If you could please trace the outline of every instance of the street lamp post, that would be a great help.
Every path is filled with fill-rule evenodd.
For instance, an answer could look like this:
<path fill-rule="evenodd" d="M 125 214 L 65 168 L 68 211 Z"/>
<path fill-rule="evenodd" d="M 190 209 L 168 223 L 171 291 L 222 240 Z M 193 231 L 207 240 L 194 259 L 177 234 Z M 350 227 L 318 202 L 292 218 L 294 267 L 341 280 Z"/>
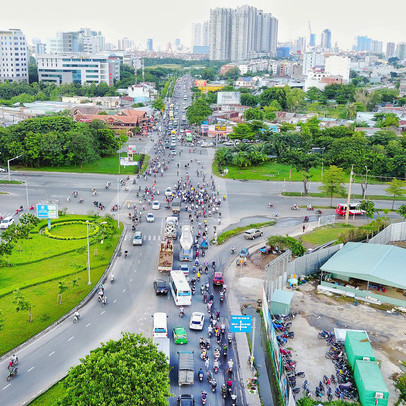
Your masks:
<path fill-rule="evenodd" d="M 118 199 L 117 204 L 117 226 L 119 229 L 119 218 L 120 202 L 120 195 L 119 191 L 120 193 L 119 184 L 119 179 L 117 179 L 117 197 L 118 195 L 117 201 Z"/>
<path fill-rule="evenodd" d="M 88 279 L 88 285 L 91 285 L 90 265 L 90 256 L 89 239 L 88 222 L 88 220 L 86 220 L 87 232 L 87 261 Z"/>
<path fill-rule="evenodd" d="M 29 210 L 29 205 L 28 190 L 28 183 L 27 176 L 25 181 L 26 191 L 26 198 L 27 206 L 27 210 Z"/>
<path fill-rule="evenodd" d="M 11 181 L 10 174 L 10 162 L 13 160 L 17 159 L 23 155 L 19 155 L 15 157 L 10 159 L 7 161 L 8 169 L 8 179 L 9 183 Z"/>
<path fill-rule="evenodd" d="M 367 179 L 368 173 L 370 170 L 370 168 L 369 170 L 365 164 L 366 171 L 365 178 L 365 189 L 363 191 L 363 201 L 366 197 L 366 191 L 368 183 L 367 184 Z"/>

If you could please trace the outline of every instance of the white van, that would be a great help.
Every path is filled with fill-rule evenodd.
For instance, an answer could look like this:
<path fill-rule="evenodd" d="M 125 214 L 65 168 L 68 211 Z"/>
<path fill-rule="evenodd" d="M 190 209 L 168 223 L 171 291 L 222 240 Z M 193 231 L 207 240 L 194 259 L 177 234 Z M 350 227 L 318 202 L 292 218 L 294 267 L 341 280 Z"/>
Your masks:
<path fill-rule="evenodd" d="M 155 312 L 153 316 L 153 338 L 155 338 L 164 337 L 164 338 L 168 337 L 167 324 L 167 314 L 162 312 Z"/>

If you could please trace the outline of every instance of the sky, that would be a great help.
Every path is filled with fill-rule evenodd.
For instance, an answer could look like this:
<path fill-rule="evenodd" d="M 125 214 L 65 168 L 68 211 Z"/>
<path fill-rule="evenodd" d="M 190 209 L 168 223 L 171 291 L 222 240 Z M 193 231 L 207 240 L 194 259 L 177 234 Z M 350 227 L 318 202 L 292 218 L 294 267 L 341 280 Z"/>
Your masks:
<path fill-rule="evenodd" d="M 19 0 L 17 13 L 15 2 L 3 0 L 0 4 L 0 30 L 12 28 L 20 28 L 31 42 L 32 38 L 40 38 L 43 42 L 47 38 L 54 37 L 57 31 L 67 31 L 87 27 L 102 32 L 108 42 L 116 44 L 118 39 L 128 37 L 145 48 L 146 38 L 154 38 L 154 45 L 165 46 L 167 42 L 173 42 L 179 37 L 185 45 L 190 45 L 192 27 L 192 23 L 208 20 L 210 8 L 221 7 L 236 7 L 246 3 L 273 14 L 279 21 L 279 41 L 293 40 L 300 36 L 309 36 L 308 20 L 311 22 L 312 32 L 319 36 L 323 29 L 328 28 L 332 31 L 332 43 L 337 42 L 342 49 L 351 49 L 356 35 L 367 35 L 371 38 L 385 42 L 406 42 L 406 25 L 403 20 L 406 12 L 406 0 L 391 0 L 386 8 L 382 1 L 374 0 L 296 0 L 272 2 L 268 0 L 154 0 L 150 1 L 130 0 L 109 1 L 105 0 L 71 0 L 67 1 L 49 0 Z"/>

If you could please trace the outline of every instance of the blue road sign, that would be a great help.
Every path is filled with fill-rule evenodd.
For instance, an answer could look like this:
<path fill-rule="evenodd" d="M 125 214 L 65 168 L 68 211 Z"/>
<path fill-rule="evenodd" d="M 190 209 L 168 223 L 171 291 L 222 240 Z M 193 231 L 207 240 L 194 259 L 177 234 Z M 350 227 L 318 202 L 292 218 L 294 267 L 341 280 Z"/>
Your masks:
<path fill-rule="evenodd" d="M 251 332 L 251 316 L 235 315 L 231 315 L 230 326 L 230 331 L 233 332 Z"/>

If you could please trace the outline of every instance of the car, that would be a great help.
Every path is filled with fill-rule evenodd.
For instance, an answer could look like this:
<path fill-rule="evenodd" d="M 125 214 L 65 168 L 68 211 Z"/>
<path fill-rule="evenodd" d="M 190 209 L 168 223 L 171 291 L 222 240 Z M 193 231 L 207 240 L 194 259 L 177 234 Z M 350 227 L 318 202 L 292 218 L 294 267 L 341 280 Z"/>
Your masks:
<path fill-rule="evenodd" d="M 264 234 L 263 233 L 261 230 L 257 229 L 249 229 L 244 232 L 244 237 L 245 239 L 249 239 L 253 240 L 255 238 L 260 237 Z"/>
<path fill-rule="evenodd" d="M 155 220 L 154 215 L 152 213 L 148 213 L 146 217 L 146 221 L 149 223 L 153 223 Z"/>
<path fill-rule="evenodd" d="M 168 293 L 168 287 L 166 281 L 161 279 L 156 279 L 153 284 L 156 295 L 167 295 Z"/>
<path fill-rule="evenodd" d="M 227 146 L 234 147 L 235 145 L 236 144 L 232 141 L 228 141 L 226 142 L 222 145 Z"/>
<path fill-rule="evenodd" d="M 170 197 L 172 194 L 172 189 L 171 187 L 167 187 L 165 190 L 165 196 Z"/>
<path fill-rule="evenodd" d="M 133 238 L 133 242 L 132 245 L 135 246 L 142 246 L 143 242 L 143 238 L 142 233 L 141 231 L 136 231 L 134 234 Z"/>
<path fill-rule="evenodd" d="M 0 173 L 8 172 L 5 170 L 7 169 L 5 169 L 1 167 L 0 168 Z"/>
<path fill-rule="evenodd" d="M 195 400 L 193 396 L 189 394 L 183 394 L 179 396 L 178 397 L 177 402 L 177 406 L 195 406 Z"/>
<path fill-rule="evenodd" d="M 221 272 L 215 272 L 213 276 L 213 285 L 215 285 L 222 286 L 224 283 L 223 277 L 223 273 Z"/>
<path fill-rule="evenodd" d="M 160 205 L 159 201 L 154 201 L 152 204 L 152 210 L 158 210 L 160 209 Z"/>
<path fill-rule="evenodd" d="M 174 327 L 172 331 L 175 345 L 176 344 L 187 344 L 188 342 L 188 340 L 186 332 L 184 328 L 182 327 Z"/>
<path fill-rule="evenodd" d="M 243 248 L 240 252 L 240 257 L 247 257 L 249 254 L 249 252 L 247 248 Z"/>
<path fill-rule="evenodd" d="M 14 224 L 14 220 L 13 217 L 9 216 L 3 219 L 0 224 L 0 229 L 6 229 L 13 224 Z"/>
<path fill-rule="evenodd" d="M 203 330 L 204 322 L 204 314 L 200 312 L 193 312 L 190 318 L 189 328 L 192 330 Z"/>

